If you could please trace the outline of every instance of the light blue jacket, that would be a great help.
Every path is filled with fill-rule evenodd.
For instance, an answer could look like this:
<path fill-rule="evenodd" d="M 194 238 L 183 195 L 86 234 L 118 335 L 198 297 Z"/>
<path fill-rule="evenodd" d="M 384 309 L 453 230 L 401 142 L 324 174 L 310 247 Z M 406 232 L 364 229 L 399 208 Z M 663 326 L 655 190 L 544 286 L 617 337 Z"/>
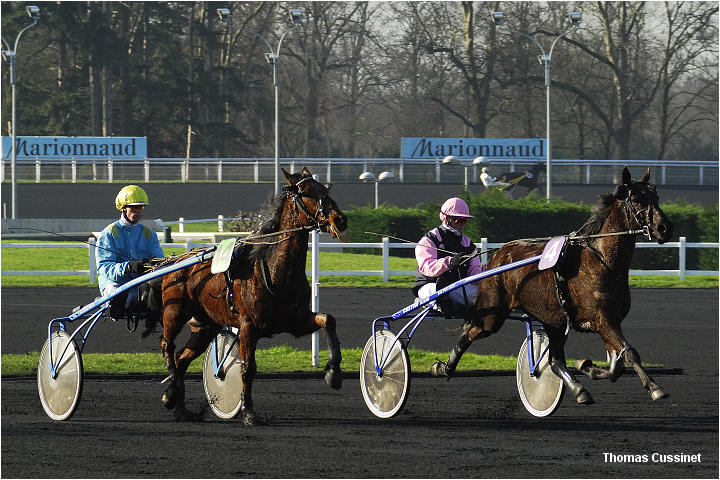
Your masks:
<path fill-rule="evenodd" d="M 121 219 L 109 225 L 102 231 L 97 243 L 96 254 L 96 259 L 98 279 L 98 285 L 101 293 L 109 284 L 123 284 L 139 275 L 128 272 L 128 264 L 132 259 L 139 260 L 147 258 L 163 258 L 164 254 L 156 234 L 150 228 L 139 223 L 133 225 L 121 215 Z"/>

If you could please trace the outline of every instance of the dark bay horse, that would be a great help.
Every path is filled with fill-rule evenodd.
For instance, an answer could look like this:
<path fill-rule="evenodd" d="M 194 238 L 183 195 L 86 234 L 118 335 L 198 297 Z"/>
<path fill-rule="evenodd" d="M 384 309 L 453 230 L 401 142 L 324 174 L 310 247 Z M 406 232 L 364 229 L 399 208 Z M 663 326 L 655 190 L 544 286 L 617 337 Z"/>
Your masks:
<path fill-rule="evenodd" d="M 634 368 L 653 400 L 669 396 L 643 369 L 639 355 L 623 337 L 620 326 L 631 305 L 628 274 L 635 245 L 635 235 L 639 232 L 661 244 L 671 239 L 673 226 L 659 206 L 655 186 L 648 183 L 650 173 L 648 169 L 640 181 L 633 180 L 627 168 L 622 171 L 622 183 L 610 194 L 601 196 L 593 207 L 591 217 L 568 242 L 564 257 L 551 269 L 540 271 L 537 263 L 510 270 L 483 280 L 463 331 L 447 362 L 437 362 L 430 371 L 437 376 L 451 376 L 462 355 L 475 339 L 487 337 L 499 330 L 512 309 L 520 309 L 541 321 L 549 337 L 549 364 L 574 395 L 578 403 L 591 404 L 593 400 L 582 384 L 571 375 L 566 366 L 564 348 L 569 328 L 584 332 L 593 331 L 601 336 L 611 357 L 610 369 L 601 369 L 586 361 L 578 367 L 592 378 L 608 378 L 613 382 L 623 371 L 623 361 Z M 489 269 L 541 254 L 546 242 L 514 241 L 502 246 L 487 265 Z"/>
<path fill-rule="evenodd" d="M 323 328 L 328 345 L 329 359 L 326 368 L 325 380 L 334 390 L 341 387 L 341 354 L 335 328 L 335 319 L 329 314 L 312 312 L 310 308 L 311 292 L 305 271 L 309 230 L 321 229 L 336 238 L 347 228 L 347 220 L 329 194 L 328 189 L 315 180 L 305 167 L 300 174 L 290 174 L 283 170 L 288 183 L 274 205 L 274 217 L 263 223 L 255 236 L 249 253 L 234 256 L 227 274 L 212 274 L 210 262 L 200 263 L 165 276 L 162 283 L 163 319 L 163 334 L 158 341 L 169 372 L 170 383 L 162 397 L 163 404 L 174 411 L 175 419 L 192 419 L 193 415 L 184 406 L 184 375 L 190 363 L 205 351 L 211 340 L 226 326 L 239 328 L 239 356 L 243 364 L 242 371 L 243 389 L 241 403 L 242 419 L 247 425 L 261 422 L 254 413 L 251 389 L 256 370 L 255 351 L 259 339 L 283 332 L 287 332 L 299 337 Z M 190 327 L 191 337 L 185 347 L 175 355 L 175 338 L 187 322 Z"/>
<path fill-rule="evenodd" d="M 528 189 L 528 193 L 537 188 L 542 194 L 542 188 L 538 182 L 539 176 L 543 171 L 544 167 L 543 163 L 537 163 L 528 170 L 526 171 L 504 172 L 497 177 L 497 180 L 507 183 L 511 183 L 511 186 L 505 188 L 504 190 L 512 190 L 517 186 L 522 186 Z"/>

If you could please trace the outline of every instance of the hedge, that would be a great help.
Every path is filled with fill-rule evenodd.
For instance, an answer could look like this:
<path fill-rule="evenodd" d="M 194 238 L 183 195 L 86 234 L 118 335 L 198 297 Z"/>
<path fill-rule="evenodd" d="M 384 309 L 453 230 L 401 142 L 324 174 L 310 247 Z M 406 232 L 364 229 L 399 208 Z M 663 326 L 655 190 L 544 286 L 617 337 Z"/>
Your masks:
<path fill-rule="evenodd" d="M 467 202 L 475 218 L 467 224 L 465 232 L 475 242 L 486 236 L 490 242 L 504 242 L 521 238 L 550 237 L 568 234 L 580 228 L 590 216 L 591 205 L 571 203 L 555 199 L 549 202 L 535 194 L 514 200 L 498 191 L 485 191 L 475 194 L 462 192 L 457 194 Z M 369 207 L 354 207 L 347 211 L 349 242 L 379 242 L 381 237 L 364 232 L 374 232 L 415 242 L 426 232 L 439 224 L 438 214 L 441 203 L 424 203 L 413 208 L 403 209 L 385 204 L 376 209 Z M 710 207 L 687 203 L 661 203 L 661 207 L 674 224 L 673 242 L 680 236 L 685 236 L 688 242 L 718 242 L 718 205 Z M 632 269 L 676 269 L 678 264 L 678 249 L 636 249 Z M 718 251 L 714 249 L 688 249 L 687 269 L 718 270 Z M 395 256 L 413 256 L 412 250 L 393 250 Z M 646 241 L 641 236 L 637 241 Z"/>

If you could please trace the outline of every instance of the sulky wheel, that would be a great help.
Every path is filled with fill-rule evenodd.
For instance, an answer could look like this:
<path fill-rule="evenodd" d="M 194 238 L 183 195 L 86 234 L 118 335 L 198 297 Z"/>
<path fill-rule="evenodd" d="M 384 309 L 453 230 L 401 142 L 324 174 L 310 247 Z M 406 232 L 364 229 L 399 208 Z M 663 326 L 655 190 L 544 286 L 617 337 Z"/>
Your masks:
<path fill-rule="evenodd" d="M 375 343 L 372 336 L 367 342 L 361 358 L 360 373 L 360 380 L 363 397 L 367 406 L 374 415 L 381 418 L 389 418 L 401 411 L 408 397 L 411 380 L 410 361 L 406 350 L 400 341 L 395 341 L 396 337 L 392 332 L 385 330 L 376 331 L 374 337 Z M 381 363 L 387 358 L 380 374 L 376 371 L 375 348 L 377 352 L 378 363 Z"/>
<path fill-rule="evenodd" d="M 242 370 L 243 363 L 239 356 L 239 346 L 233 333 L 226 331 L 221 331 L 207 348 L 203 366 L 203 381 L 206 398 L 213 413 L 220 418 L 225 419 L 233 418 L 241 411 L 243 387 Z M 216 377 L 214 368 L 223 358 L 232 346 Z"/>
<path fill-rule="evenodd" d="M 535 375 L 531 377 L 528 357 L 529 353 L 529 343 L 527 337 L 522 345 L 517 359 L 516 376 L 518 390 L 522 401 L 526 409 L 533 415 L 537 417 L 544 417 L 553 414 L 560 404 L 564 393 L 564 385 L 561 379 L 552 372 L 548 359 L 550 354 L 546 350 L 549 344 L 549 340 L 545 332 L 535 330 L 532 335 L 533 361 L 537 363 L 540 356 L 545 351 L 535 371 Z"/>
<path fill-rule="evenodd" d="M 39 396 L 44 410 L 51 419 L 61 421 L 70 418 L 74 413 L 80 401 L 83 385 L 83 365 L 81 355 L 74 340 L 65 331 L 58 331 L 51 334 L 50 338 L 46 341 L 39 356 L 37 375 Z M 56 365 L 56 370 L 54 379 L 52 373 L 52 365 Z M 51 344 L 52 346 L 52 359 L 51 356 Z"/>

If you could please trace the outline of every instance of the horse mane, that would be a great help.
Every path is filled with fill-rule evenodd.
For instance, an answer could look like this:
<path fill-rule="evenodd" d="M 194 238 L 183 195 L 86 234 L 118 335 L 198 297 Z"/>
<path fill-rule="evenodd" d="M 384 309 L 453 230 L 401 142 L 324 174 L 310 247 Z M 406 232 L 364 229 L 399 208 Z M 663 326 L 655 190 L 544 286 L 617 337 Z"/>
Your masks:
<path fill-rule="evenodd" d="M 252 232 L 250 236 L 261 235 L 278 232 L 280 227 L 280 222 L 287 196 L 287 191 L 283 191 L 280 195 L 274 198 L 263 207 L 262 211 L 272 215 L 272 216 L 261 223 L 256 231 Z M 273 241 L 277 240 L 270 237 L 264 241 L 254 244 L 248 255 L 249 259 L 253 262 L 267 257 L 272 254 L 276 245 Z"/>
<path fill-rule="evenodd" d="M 591 208 L 591 217 L 577 230 L 577 234 L 582 235 L 591 235 L 599 233 L 614 204 L 615 198 L 612 192 L 604 195 L 600 195 L 593 206 Z"/>

